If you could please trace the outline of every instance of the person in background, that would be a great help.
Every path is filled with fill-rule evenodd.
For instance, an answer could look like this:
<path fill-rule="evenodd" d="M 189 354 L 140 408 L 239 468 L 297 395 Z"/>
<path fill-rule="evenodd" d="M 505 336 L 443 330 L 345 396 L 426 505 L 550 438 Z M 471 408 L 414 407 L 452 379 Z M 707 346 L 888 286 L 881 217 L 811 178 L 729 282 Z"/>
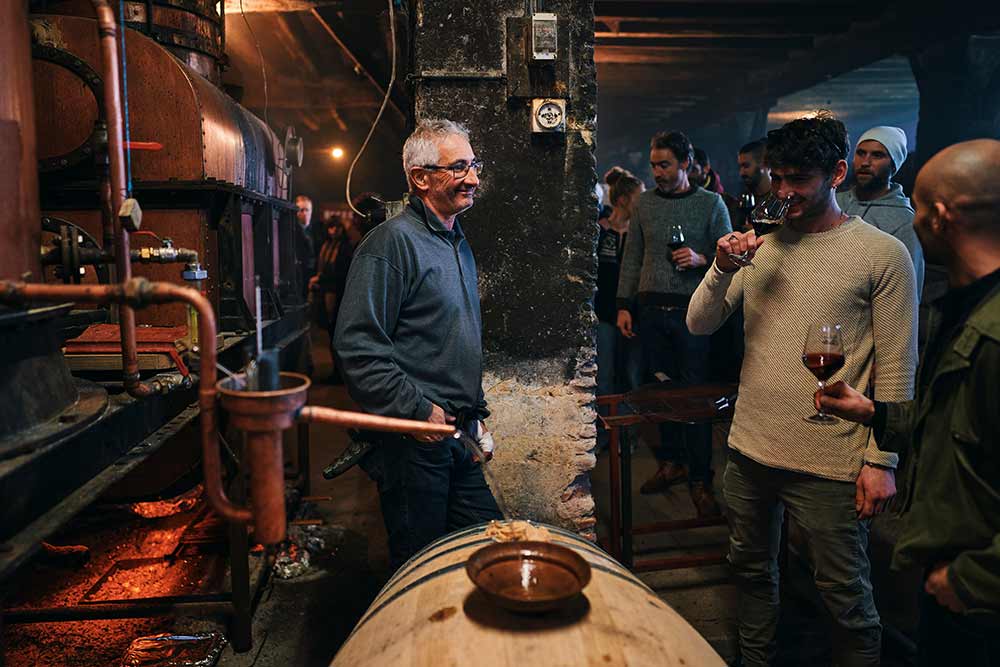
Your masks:
<path fill-rule="evenodd" d="M 303 298 L 308 299 L 310 278 L 316 274 L 317 248 L 314 241 L 314 232 L 312 222 L 313 202 L 308 196 L 300 194 L 295 199 L 297 224 L 295 238 L 296 259 Z"/>
<path fill-rule="evenodd" d="M 689 178 L 692 183 L 706 190 L 720 194 L 724 194 L 724 188 L 718 175 L 711 167 L 710 159 L 706 151 L 700 148 L 694 147 L 693 156 L 689 170 Z"/>
<path fill-rule="evenodd" d="M 739 175 L 744 187 L 744 194 L 752 195 L 754 204 L 759 203 L 765 199 L 771 190 L 770 171 L 765 162 L 764 158 L 766 142 L 763 138 L 746 144 L 740 148 L 737 156 Z M 750 209 L 741 205 L 738 200 L 736 206 L 730 210 L 733 220 L 734 229 L 749 231 L 750 227 L 749 213 Z"/>
<path fill-rule="evenodd" d="M 659 381 L 658 372 L 679 383 L 697 384 L 707 382 L 709 372 L 709 339 L 691 335 L 685 324 L 685 316 L 691 296 L 707 269 L 717 236 L 731 231 L 728 213 L 720 195 L 705 190 L 689 182 L 688 175 L 693 149 L 688 138 L 681 132 L 660 132 L 651 139 L 650 163 L 657 187 L 639 195 L 629 227 L 617 293 L 618 308 L 617 323 L 623 337 L 630 338 L 635 335 L 630 308 L 635 298 L 639 306 L 641 329 L 639 333 L 647 381 Z M 665 423 L 660 425 L 660 445 L 654 451 L 658 461 L 658 471 L 641 486 L 640 492 L 648 494 L 664 491 L 674 484 L 687 481 L 693 504 L 700 516 L 718 515 L 720 511 L 712 492 L 711 445 L 711 424 L 685 425 Z M 682 233 L 683 239 L 675 238 L 671 231 Z"/>
<path fill-rule="evenodd" d="M 605 220 L 610 217 L 613 209 L 613 204 L 610 199 L 610 190 L 619 176 L 623 173 L 631 173 L 619 166 L 614 166 L 604 174 L 602 190 L 606 193 L 602 200 L 601 211 L 599 216 L 599 220 Z"/>
<path fill-rule="evenodd" d="M 641 352 L 637 337 L 625 338 L 617 328 L 617 305 L 616 296 L 619 279 L 621 261 L 629 228 L 629 223 L 639 196 L 645 189 L 642 181 L 629 172 L 619 167 L 614 167 L 605 177 L 611 184 L 609 195 L 613 207 L 608 217 L 602 217 L 599 221 L 600 228 L 597 249 L 598 262 L 597 285 L 594 301 L 594 309 L 598 320 L 597 339 L 597 395 L 603 395 L 626 392 L 641 383 Z M 599 428 L 599 442 L 606 443 L 607 433 Z"/>
<path fill-rule="evenodd" d="M 899 184 L 892 183 L 892 178 L 907 158 L 907 140 L 905 132 L 897 127 L 879 126 L 870 129 L 861 135 L 857 143 L 853 158 L 855 181 L 854 188 L 837 194 L 838 204 L 846 214 L 859 216 L 866 222 L 897 238 L 907 247 L 914 265 L 917 282 L 918 299 L 922 291 L 925 267 L 923 253 L 913 226 L 914 210 Z"/>
<path fill-rule="evenodd" d="M 739 640 L 743 666 L 767 666 L 775 661 L 779 606 L 778 553 L 784 512 L 788 511 L 808 552 L 816 589 L 835 626 L 834 665 L 878 666 L 881 652 L 881 623 L 873 598 L 867 550 L 870 518 L 881 511 L 896 493 L 894 470 L 899 457 L 871 445 L 868 429 L 846 421 L 816 422 L 809 414 L 816 380 L 804 364 L 802 350 L 808 327 L 823 323 L 837 324 L 846 348 L 841 367 L 832 377 L 867 387 L 876 358 L 880 369 L 874 391 L 881 401 L 900 402 L 912 399 L 916 354 L 916 299 L 912 261 L 899 240 L 839 210 L 834 192 L 846 176 L 849 142 L 844 125 L 826 111 L 814 117 L 798 119 L 768 133 L 766 154 L 775 195 L 791 202 L 783 227 L 758 241 L 754 232 L 727 234 L 718 239 L 714 263 L 692 297 L 686 320 L 692 334 L 712 334 L 736 308 L 744 311 L 746 348 L 734 418 L 729 433 L 729 455 L 723 483 L 730 529 L 729 560 L 739 588 Z M 752 256 L 753 267 L 741 268 L 729 255 L 747 252 Z"/>
<path fill-rule="evenodd" d="M 1000 664 L 1000 509 L 1000 246 L 1000 141 L 981 139 L 949 146 L 928 161 L 917 176 L 914 192 L 915 214 L 913 226 L 929 262 L 946 268 L 951 291 L 932 303 L 931 331 L 921 359 L 915 401 L 896 405 L 871 400 L 851 385 L 840 380 L 816 395 L 817 405 L 840 417 L 871 426 L 879 449 L 906 452 L 910 473 L 903 520 L 892 563 L 894 569 L 922 568 L 924 584 L 920 602 L 917 666 L 922 667 L 945 665 L 984 667 Z"/>
<path fill-rule="evenodd" d="M 327 237 L 320 249 L 316 273 L 311 279 L 309 285 L 320 308 L 320 324 L 325 327 L 329 335 L 331 357 L 334 366 L 329 380 L 331 384 L 338 384 L 342 382 L 336 362 L 333 340 L 337 317 L 353 251 L 353 245 L 347 236 L 347 230 L 341 221 L 350 219 L 349 216 L 331 216 L 326 225 Z"/>

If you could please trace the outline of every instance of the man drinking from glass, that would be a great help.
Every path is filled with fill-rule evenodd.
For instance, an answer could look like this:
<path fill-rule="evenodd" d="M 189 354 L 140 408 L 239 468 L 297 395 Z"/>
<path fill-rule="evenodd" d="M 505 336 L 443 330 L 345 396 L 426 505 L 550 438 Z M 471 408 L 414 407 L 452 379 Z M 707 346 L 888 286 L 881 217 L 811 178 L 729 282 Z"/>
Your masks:
<path fill-rule="evenodd" d="M 740 588 L 740 646 L 744 665 L 768 665 L 774 660 L 779 601 L 777 555 L 784 510 L 800 529 L 819 595 L 834 620 L 835 665 L 878 665 L 880 660 L 881 624 L 873 602 L 867 547 L 870 517 L 882 511 L 895 493 L 894 470 L 898 457 L 870 445 L 867 429 L 849 421 L 811 419 L 815 381 L 803 363 L 803 342 L 811 324 L 835 322 L 844 353 L 843 364 L 831 377 L 861 388 L 868 386 L 874 363 L 879 363 L 875 395 L 882 401 L 898 403 L 912 398 L 916 355 L 916 295 L 913 265 L 903 243 L 857 218 L 845 215 L 836 204 L 835 191 L 847 173 L 848 136 L 843 124 L 828 113 L 799 119 L 767 134 L 766 156 L 775 196 L 789 203 L 783 227 L 761 239 L 752 232 L 727 234 L 718 240 L 715 261 L 692 297 L 686 320 L 692 333 L 706 335 L 717 329 L 736 308 L 745 315 L 746 354 L 741 372 L 739 399 L 729 437 L 729 459 L 723 483 L 731 534 L 729 558 Z M 753 265 L 742 267 L 731 258 L 747 252 Z"/>

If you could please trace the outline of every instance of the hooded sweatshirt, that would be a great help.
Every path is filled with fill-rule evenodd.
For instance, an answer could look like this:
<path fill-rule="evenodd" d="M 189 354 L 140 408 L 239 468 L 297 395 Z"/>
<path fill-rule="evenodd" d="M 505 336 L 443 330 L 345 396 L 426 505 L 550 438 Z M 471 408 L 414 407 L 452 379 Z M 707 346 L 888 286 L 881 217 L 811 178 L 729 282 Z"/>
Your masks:
<path fill-rule="evenodd" d="M 924 281 L 924 260 L 921 246 L 912 224 L 915 213 L 908 197 L 904 195 L 901 185 L 892 182 L 889 193 L 874 200 L 862 201 L 858 199 L 854 189 L 836 194 L 837 203 L 844 213 L 861 217 L 864 221 L 895 237 L 903 243 L 909 252 L 914 266 L 916 277 L 917 296 L 919 301 L 921 295 Z"/>

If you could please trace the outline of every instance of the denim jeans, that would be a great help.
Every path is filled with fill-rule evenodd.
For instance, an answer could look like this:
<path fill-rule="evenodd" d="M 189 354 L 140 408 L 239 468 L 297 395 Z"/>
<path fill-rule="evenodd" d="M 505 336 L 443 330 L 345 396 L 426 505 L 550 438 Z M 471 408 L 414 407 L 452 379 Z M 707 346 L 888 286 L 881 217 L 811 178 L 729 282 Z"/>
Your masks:
<path fill-rule="evenodd" d="M 739 589 L 739 640 L 743 666 L 770 666 L 776 655 L 775 639 L 779 612 L 778 566 L 777 562 L 783 513 L 785 508 L 804 534 L 816 588 L 835 625 L 833 638 L 834 664 L 845 666 L 877 666 L 880 660 L 881 624 L 873 599 L 870 579 L 870 561 L 867 553 L 869 522 L 857 520 L 855 505 L 855 483 L 830 480 L 762 465 L 730 448 L 724 476 L 724 492 L 730 529 L 730 561 Z"/>
<path fill-rule="evenodd" d="M 388 535 L 391 565 L 396 570 L 419 550 L 436 539 L 458 529 L 503 517 L 487 484 L 480 464 L 474 461 L 470 452 L 456 439 L 449 437 L 437 442 L 425 443 L 408 436 L 385 435 L 360 464 L 378 485 L 382 515 Z"/>
<path fill-rule="evenodd" d="M 597 396 L 618 393 L 625 393 L 639 386 L 642 382 L 641 345 L 637 339 L 628 339 L 622 336 L 615 324 L 599 321 L 597 328 Z"/>
<path fill-rule="evenodd" d="M 679 309 L 670 310 L 644 305 L 640 315 L 641 327 L 640 334 L 647 381 L 656 381 L 655 372 L 663 372 L 675 382 L 694 384 L 708 382 L 710 339 L 705 336 L 696 336 L 690 333 L 686 324 L 686 311 Z M 711 424 L 688 425 L 666 422 L 659 426 L 661 440 L 660 447 L 653 452 L 660 462 L 686 463 L 689 468 L 689 481 L 694 482 L 710 482 L 712 477 L 711 466 Z"/>
<path fill-rule="evenodd" d="M 940 605 L 934 597 L 922 592 L 920 598 L 920 617 L 918 629 L 918 667 L 934 667 L 942 665 L 953 665 L 965 667 L 994 667 L 1000 664 L 1000 634 L 995 626 L 977 625 L 974 619 L 955 613 Z"/>

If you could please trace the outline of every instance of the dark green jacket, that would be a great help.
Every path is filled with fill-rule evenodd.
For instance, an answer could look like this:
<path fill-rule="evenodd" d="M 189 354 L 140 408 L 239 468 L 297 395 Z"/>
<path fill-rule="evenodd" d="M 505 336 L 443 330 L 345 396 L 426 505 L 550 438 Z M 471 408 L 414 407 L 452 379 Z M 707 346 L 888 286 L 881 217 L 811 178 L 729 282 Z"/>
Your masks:
<path fill-rule="evenodd" d="M 913 402 L 888 406 L 885 430 L 879 442 L 880 448 L 909 444 L 909 475 L 903 531 L 896 545 L 893 566 L 898 569 L 914 566 L 925 568 L 950 561 L 949 579 L 971 614 L 1000 620 L 1000 285 L 994 285 L 960 327 L 929 369 L 922 364 L 918 371 L 917 396 Z M 941 335 L 939 313 L 934 310 L 929 321 L 930 341 Z"/>

